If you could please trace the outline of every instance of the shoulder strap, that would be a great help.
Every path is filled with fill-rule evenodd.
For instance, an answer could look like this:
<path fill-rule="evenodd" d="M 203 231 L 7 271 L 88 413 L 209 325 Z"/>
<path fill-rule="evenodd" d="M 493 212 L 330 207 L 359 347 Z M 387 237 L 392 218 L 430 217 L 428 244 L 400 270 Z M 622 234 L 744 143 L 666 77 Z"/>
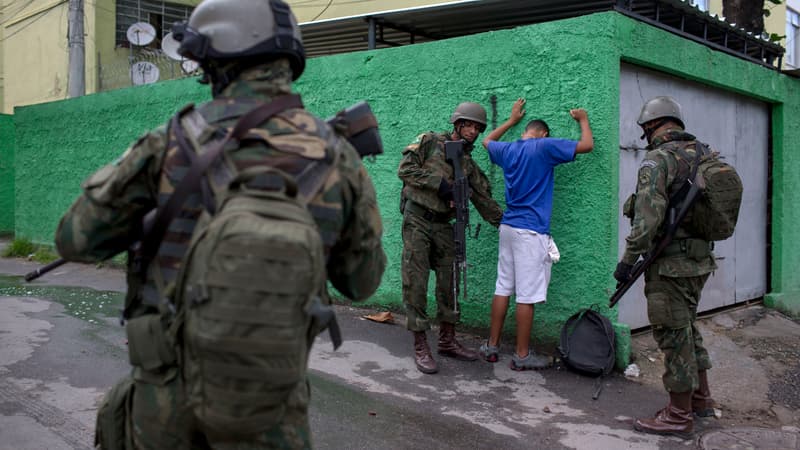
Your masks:
<path fill-rule="evenodd" d="M 203 175 L 208 168 L 222 153 L 227 143 L 232 139 L 239 140 L 245 135 L 247 131 L 261 124 L 274 115 L 291 108 L 302 108 L 303 104 L 299 95 L 293 94 L 274 98 L 271 102 L 257 107 L 241 117 L 232 129 L 219 141 L 201 155 L 194 157 L 190 168 L 164 206 L 157 211 L 152 227 L 147 235 L 143 236 L 142 243 L 142 264 L 141 273 L 146 274 L 148 265 L 155 256 L 170 223 L 180 210 L 189 194 L 197 188 Z M 175 126 L 176 136 L 183 131 L 177 131 L 181 128 L 180 121 L 173 118 L 170 126 Z M 183 135 L 183 142 L 178 138 L 179 145 L 189 144 Z M 126 309 L 125 313 L 130 312 Z"/>
<path fill-rule="evenodd" d="M 693 159 L 686 151 L 687 146 L 691 145 L 692 142 L 683 143 L 677 145 L 673 148 L 667 148 L 667 150 L 678 154 L 681 158 L 688 162 L 690 168 L 690 172 L 688 176 L 680 182 L 681 186 L 669 199 L 668 208 L 675 207 L 676 209 L 686 196 L 691 186 L 686 182 L 690 180 L 695 180 L 702 157 L 709 152 L 707 145 L 699 141 L 693 141 L 695 145 L 695 155 Z"/>

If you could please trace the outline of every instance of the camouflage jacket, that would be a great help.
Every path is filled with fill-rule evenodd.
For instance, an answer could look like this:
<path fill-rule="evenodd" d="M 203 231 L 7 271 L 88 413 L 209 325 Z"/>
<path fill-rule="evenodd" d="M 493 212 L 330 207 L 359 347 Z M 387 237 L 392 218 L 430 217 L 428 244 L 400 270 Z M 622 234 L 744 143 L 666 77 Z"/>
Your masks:
<path fill-rule="evenodd" d="M 621 261 L 633 265 L 640 256 L 649 251 L 662 236 L 663 223 L 666 217 L 670 196 L 681 184 L 676 182 L 687 176 L 685 167 L 681 168 L 678 158 L 669 149 L 671 142 L 694 142 L 696 137 L 679 129 L 669 129 L 655 135 L 639 168 L 636 193 L 634 197 L 632 226 L 630 234 L 626 239 L 626 249 Z M 672 254 L 659 258 L 659 270 L 662 275 L 675 277 L 704 275 L 716 269 L 713 253 L 707 250 L 701 258 L 691 258 L 685 254 Z M 674 245 L 679 245 L 680 241 L 696 238 L 680 226 L 673 239 Z M 694 146 L 690 144 L 686 151 L 690 156 L 694 156 Z"/>
<path fill-rule="evenodd" d="M 85 262 L 102 261 L 128 249 L 135 239 L 144 215 L 163 201 L 158 200 L 173 191 L 175 186 L 170 184 L 165 162 L 176 154 L 177 148 L 169 148 L 171 140 L 166 127 L 162 126 L 146 134 L 133 144 L 123 155 L 88 178 L 82 185 L 83 191 L 61 220 L 54 240 L 60 255 L 67 260 Z M 319 227 L 328 259 L 327 276 L 334 286 L 347 297 L 358 300 L 368 298 L 378 287 L 387 261 L 381 244 L 382 228 L 374 187 L 355 149 L 343 139 L 337 138 L 335 142 L 340 155 L 336 168 L 331 171 L 321 190 L 309 203 L 309 208 Z M 282 146 L 302 146 L 310 153 L 325 152 L 326 140 L 314 136 L 330 133 L 330 129 L 324 130 L 314 128 L 327 125 L 304 110 L 294 109 L 272 118 L 250 133 L 264 137 L 246 141 L 243 145 L 225 149 L 224 160 L 237 169 L 286 160 L 292 155 L 281 150 Z M 291 73 L 285 60 L 281 60 L 245 72 L 213 101 L 196 108 L 210 124 L 230 128 L 246 110 L 242 105 L 253 105 L 254 100 L 267 101 L 276 96 L 290 93 Z M 180 261 L 178 257 L 170 268 L 153 268 L 149 270 L 179 269 Z"/>
<path fill-rule="evenodd" d="M 398 175 L 404 185 L 402 195 L 407 199 L 415 202 L 435 212 L 455 214 L 454 209 L 437 195 L 442 178 L 450 183 L 454 182 L 454 168 L 445 160 L 444 142 L 451 139 L 448 132 L 440 133 L 428 132 L 421 135 L 403 150 L 403 156 L 398 169 Z M 463 167 L 471 189 L 470 199 L 482 218 L 495 227 L 499 227 L 503 212 L 497 202 L 492 198 L 489 180 L 471 156 L 472 144 L 465 147 Z"/>

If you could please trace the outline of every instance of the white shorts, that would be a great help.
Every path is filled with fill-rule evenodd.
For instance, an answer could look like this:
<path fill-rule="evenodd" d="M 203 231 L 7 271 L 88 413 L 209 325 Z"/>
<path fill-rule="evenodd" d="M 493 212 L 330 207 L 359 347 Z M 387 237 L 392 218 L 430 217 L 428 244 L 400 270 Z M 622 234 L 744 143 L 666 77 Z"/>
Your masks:
<path fill-rule="evenodd" d="M 550 279 L 552 263 L 559 258 L 557 247 L 550 235 L 540 234 L 530 230 L 514 228 L 507 225 L 501 224 L 499 228 L 499 243 L 497 277 L 495 295 L 506 296 L 516 295 L 516 303 L 531 304 L 545 302 Z"/>

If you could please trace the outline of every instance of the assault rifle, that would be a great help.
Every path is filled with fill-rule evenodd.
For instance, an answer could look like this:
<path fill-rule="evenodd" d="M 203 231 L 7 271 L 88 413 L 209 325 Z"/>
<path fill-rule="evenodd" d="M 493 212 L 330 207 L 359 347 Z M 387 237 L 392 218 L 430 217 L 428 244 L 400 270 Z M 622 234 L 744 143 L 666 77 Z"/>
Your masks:
<path fill-rule="evenodd" d="M 455 247 L 455 257 L 453 262 L 452 281 L 455 311 L 458 311 L 458 299 L 461 292 L 461 286 L 463 282 L 463 297 L 467 298 L 467 272 L 466 249 L 466 236 L 469 225 L 469 211 L 468 207 L 469 191 L 469 185 L 463 169 L 464 141 L 445 141 L 445 153 L 446 161 L 452 165 L 454 170 L 453 199 L 457 219 L 453 225 L 453 235 Z"/>
<path fill-rule="evenodd" d="M 367 102 L 361 101 L 341 111 L 326 120 L 327 123 L 348 140 L 357 151 L 362 159 L 366 157 L 372 159 L 383 153 L 382 141 L 379 133 L 377 120 Z M 67 260 L 61 258 L 57 260 L 24 275 L 25 282 L 30 282 L 68 262 Z M 156 216 L 156 208 L 144 215 L 141 236 L 148 236 Z M 133 255 L 139 255 L 140 241 L 136 241 L 130 250 Z"/>
<path fill-rule="evenodd" d="M 685 195 L 680 192 L 675 197 L 683 197 L 676 206 L 668 206 L 668 218 L 663 236 L 659 242 L 644 257 L 635 264 L 631 270 L 630 276 L 627 282 L 618 284 L 617 288 L 609 300 L 609 308 L 613 308 L 636 281 L 671 243 L 679 226 L 705 188 L 705 181 L 701 174 L 697 174 L 697 163 L 696 163 L 691 177 L 687 179 L 684 189 Z"/>

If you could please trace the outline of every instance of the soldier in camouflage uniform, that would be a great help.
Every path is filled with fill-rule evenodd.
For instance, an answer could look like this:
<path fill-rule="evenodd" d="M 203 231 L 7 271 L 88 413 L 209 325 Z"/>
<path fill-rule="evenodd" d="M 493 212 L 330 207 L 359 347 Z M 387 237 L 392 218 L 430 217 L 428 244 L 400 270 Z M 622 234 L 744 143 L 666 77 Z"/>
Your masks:
<path fill-rule="evenodd" d="M 407 328 L 414 334 L 415 365 L 422 373 L 434 374 L 439 370 L 427 343 L 426 332 L 432 327 L 427 313 L 427 288 L 430 270 L 435 271 L 436 281 L 437 321 L 440 325 L 438 348 L 438 354 L 468 361 L 478 360 L 478 352 L 464 347 L 456 340 L 454 327 L 460 318 L 453 295 L 453 262 L 455 255 L 452 221 L 455 217 L 453 202 L 454 169 L 445 159 L 444 142 L 450 140 L 465 140 L 463 168 L 471 190 L 470 199 L 481 216 L 495 227 L 499 226 L 503 211 L 492 197 L 488 178 L 471 157 L 474 142 L 486 126 L 486 112 L 478 103 L 467 102 L 459 104 L 450 118 L 454 130 L 439 133 L 429 132 L 422 134 L 404 150 L 397 174 L 404 184 L 401 200 L 403 219 L 402 291 L 407 317 Z"/>
<path fill-rule="evenodd" d="M 300 108 L 290 108 L 272 117 L 248 133 L 248 140 L 230 141 L 223 154 L 209 169 L 209 175 L 224 165 L 237 171 L 260 166 L 277 167 L 294 176 L 321 156 L 337 154 L 337 161 L 318 192 L 311 199 L 308 207 L 319 228 L 327 260 L 327 277 L 342 294 L 357 301 L 371 296 L 380 283 L 386 260 L 381 243 L 382 227 L 374 187 L 355 149 L 322 121 Z M 214 100 L 196 109 L 213 130 L 231 128 L 243 114 L 291 91 L 291 83 L 303 73 L 305 56 L 297 23 L 287 4 L 279 0 L 206 0 L 196 8 L 182 31 L 180 53 L 199 62 L 205 71 L 204 80 L 211 84 Z M 57 251 L 67 260 L 85 262 L 103 261 L 129 248 L 139 233 L 145 213 L 165 204 L 191 165 L 190 157 L 179 149 L 172 127 L 161 127 L 143 136 L 116 161 L 98 171 L 83 184 L 83 192 L 61 220 L 56 236 Z M 128 416 L 113 423 L 125 432 L 101 427 L 110 421 L 98 415 L 97 440 L 102 448 L 180 449 L 197 448 L 311 448 L 308 415 L 309 390 L 307 381 L 286 388 L 284 413 L 276 425 L 261 434 L 218 439 L 199 426 L 185 400 L 179 358 L 167 356 L 149 367 L 134 366 L 132 376 L 113 389 L 110 396 L 122 396 L 121 402 L 107 396 L 105 403 L 118 403 Z M 129 258 L 128 328 L 141 317 L 156 317 L 168 308 L 182 260 L 203 205 L 202 194 L 191 193 L 177 217 L 172 221 L 153 261 L 149 263 L 144 277 L 137 273 L 136 262 Z M 214 137 L 204 133 L 190 137 L 204 142 Z"/>
<path fill-rule="evenodd" d="M 693 431 L 693 413 L 702 417 L 713 416 L 713 404 L 708 385 L 707 370 L 711 368 L 710 358 L 695 322 L 702 289 L 710 275 L 716 268 L 711 242 L 695 237 L 681 226 L 670 244 L 645 272 L 645 293 L 653 336 L 664 355 L 665 369 L 663 384 L 670 397 L 669 404 L 652 418 L 636 419 L 633 427 L 638 431 L 655 434 L 671 434 L 688 437 Z M 683 148 L 693 158 L 695 154 L 696 137 L 685 131 L 680 105 L 671 97 L 655 97 L 644 104 L 638 121 L 648 142 L 648 151 L 639 169 L 636 193 L 625 202 L 626 215 L 632 219 L 632 227 L 624 254 L 613 276 L 622 284 L 630 279 L 630 272 L 640 256 L 648 252 L 661 237 L 662 225 L 666 218 L 669 200 L 689 174 L 689 165 L 677 156 L 676 149 Z"/>

